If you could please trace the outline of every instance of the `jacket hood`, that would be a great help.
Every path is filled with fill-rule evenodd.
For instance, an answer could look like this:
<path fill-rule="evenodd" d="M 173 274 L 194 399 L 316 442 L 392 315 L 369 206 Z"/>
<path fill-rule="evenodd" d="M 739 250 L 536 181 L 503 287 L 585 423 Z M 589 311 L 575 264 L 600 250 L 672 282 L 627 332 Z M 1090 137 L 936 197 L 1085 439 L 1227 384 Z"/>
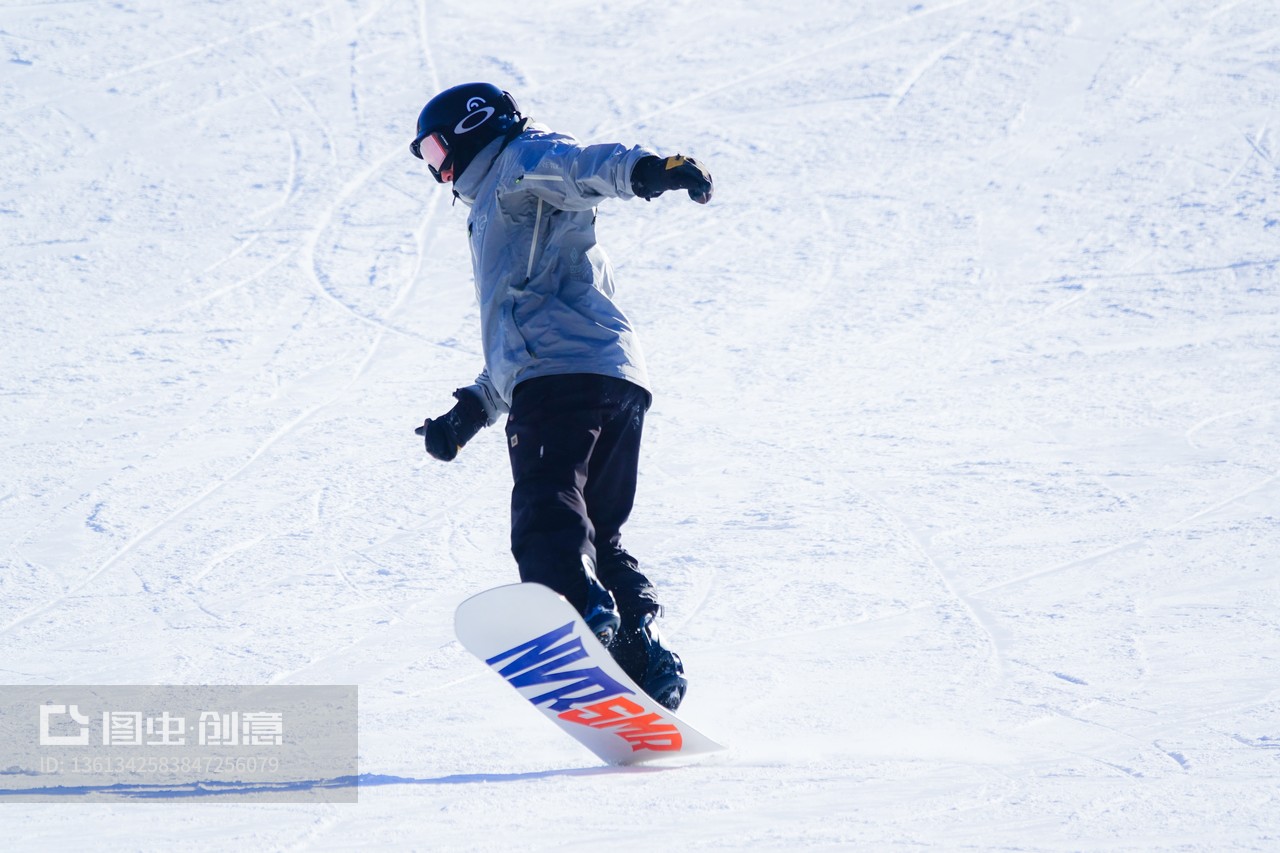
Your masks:
<path fill-rule="evenodd" d="M 546 132 L 550 129 L 526 118 L 521 126 L 521 132 L 513 137 L 502 136 L 492 140 L 480 150 L 454 182 L 454 196 L 469 207 L 473 205 L 481 186 L 492 169 L 499 154 L 509 142 L 526 132 L 533 131 Z"/>

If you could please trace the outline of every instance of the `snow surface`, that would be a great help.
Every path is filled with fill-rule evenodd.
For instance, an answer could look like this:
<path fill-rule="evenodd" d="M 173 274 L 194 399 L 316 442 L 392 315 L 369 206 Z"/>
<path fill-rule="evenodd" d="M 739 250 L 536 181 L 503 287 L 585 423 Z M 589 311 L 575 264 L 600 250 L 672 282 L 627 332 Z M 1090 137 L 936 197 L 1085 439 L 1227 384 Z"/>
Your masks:
<path fill-rule="evenodd" d="M 0 301 L 5 355 L 0 364 L 0 681 L 16 684 L 359 684 L 362 783 L 357 805 L 92 802 L 0 805 L 0 827 L 8 849 L 787 849 L 1280 850 L 1280 5 L 1273 0 L 827 0 L 751 2 L 361 0 L 5 2 L 0 7 Z M 528 114 L 585 140 L 638 143 L 702 158 L 718 182 L 707 208 L 678 197 L 602 206 L 600 228 L 657 384 L 628 544 L 659 582 L 669 608 L 665 632 L 691 671 L 685 716 L 732 750 L 680 769 L 606 769 L 523 704 L 453 640 L 451 611 L 467 594 L 515 579 L 507 544 L 508 471 L 500 428 L 483 432 L 453 465 L 427 459 L 413 430 L 481 367 L 464 213 L 406 151 L 418 109 L 437 89 L 479 78 L 510 88 Z"/>

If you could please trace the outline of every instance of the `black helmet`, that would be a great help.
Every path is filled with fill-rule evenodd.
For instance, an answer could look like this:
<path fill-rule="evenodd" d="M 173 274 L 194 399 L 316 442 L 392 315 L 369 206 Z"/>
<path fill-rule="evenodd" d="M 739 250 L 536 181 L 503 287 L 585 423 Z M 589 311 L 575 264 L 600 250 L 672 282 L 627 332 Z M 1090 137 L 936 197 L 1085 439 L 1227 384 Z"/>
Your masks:
<path fill-rule="evenodd" d="M 411 152 L 420 159 L 426 159 L 433 175 L 440 183 L 455 180 L 483 147 L 512 128 L 521 118 L 516 102 L 510 94 L 489 83 L 467 83 L 450 88 L 433 97 L 422 110 L 418 119 L 417 135 L 410 146 Z M 422 154 L 425 140 L 427 155 Z"/>

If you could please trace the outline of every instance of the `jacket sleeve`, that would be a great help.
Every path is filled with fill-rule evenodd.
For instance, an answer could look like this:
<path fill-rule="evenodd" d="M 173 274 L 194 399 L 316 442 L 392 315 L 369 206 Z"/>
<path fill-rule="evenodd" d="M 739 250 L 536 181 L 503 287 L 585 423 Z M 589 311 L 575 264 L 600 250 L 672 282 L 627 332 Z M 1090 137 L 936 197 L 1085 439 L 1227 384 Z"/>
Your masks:
<path fill-rule="evenodd" d="M 482 401 L 488 420 L 486 425 L 490 426 L 495 423 L 500 415 L 509 411 L 509 407 L 503 400 L 489 376 L 487 368 L 484 368 L 477 378 L 475 383 L 465 389 L 474 393 Z"/>
<path fill-rule="evenodd" d="M 586 210 L 597 206 L 601 200 L 609 198 L 629 199 L 635 197 L 631 184 L 631 175 L 636 163 L 653 152 L 639 146 L 629 148 L 619 144 L 603 144 L 580 146 L 563 140 L 537 147 L 520 160 L 521 173 L 515 179 L 516 186 L 559 209 L 568 210 Z"/>

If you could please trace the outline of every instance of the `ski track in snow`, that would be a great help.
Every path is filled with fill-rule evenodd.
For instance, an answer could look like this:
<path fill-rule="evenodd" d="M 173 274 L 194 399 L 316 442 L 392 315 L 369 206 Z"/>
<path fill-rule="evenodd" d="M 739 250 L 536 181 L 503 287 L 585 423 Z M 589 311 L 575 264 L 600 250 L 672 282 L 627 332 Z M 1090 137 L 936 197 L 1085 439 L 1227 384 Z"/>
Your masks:
<path fill-rule="evenodd" d="M 1280 836 L 1280 586 L 1280 460 L 1276 128 L 1280 10 L 1256 0 L 857 2 L 495 5 L 368 0 L 177 5 L 148 0 L 132 4 L 10 4 L 0 11 L 2 309 L 8 346 L 0 375 L 4 457 L 0 505 L 0 671 L 10 684 L 359 684 L 361 785 L 358 805 L 228 804 L 215 811 L 175 796 L 159 822 L 117 793 L 80 794 L 96 805 L 9 803 L 12 849 L 259 849 L 585 849 L 599 844 L 582 823 L 582 801 L 622 849 L 649 849 L 655 825 L 678 848 L 1271 850 Z M 652 571 L 668 607 L 662 630 L 690 669 L 686 718 L 732 749 L 688 768 L 604 769 L 520 704 L 453 640 L 452 609 L 469 593 L 515 579 L 507 544 L 509 476 L 501 428 L 485 431 L 449 466 L 425 459 L 413 429 L 481 368 L 464 212 L 405 150 L 418 110 L 431 92 L 472 78 L 510 87 L 527 114 L 590 142 L 621 141 L 699 157 L 716 174 L 717 198 L 704 209 L 682 197 L 601 205 L 599 230 L 618 273 L 620 303 L 639 327 L 656 388 L 628 545 Z M 1 761 L 0 789 L 29 780 Z"/>

